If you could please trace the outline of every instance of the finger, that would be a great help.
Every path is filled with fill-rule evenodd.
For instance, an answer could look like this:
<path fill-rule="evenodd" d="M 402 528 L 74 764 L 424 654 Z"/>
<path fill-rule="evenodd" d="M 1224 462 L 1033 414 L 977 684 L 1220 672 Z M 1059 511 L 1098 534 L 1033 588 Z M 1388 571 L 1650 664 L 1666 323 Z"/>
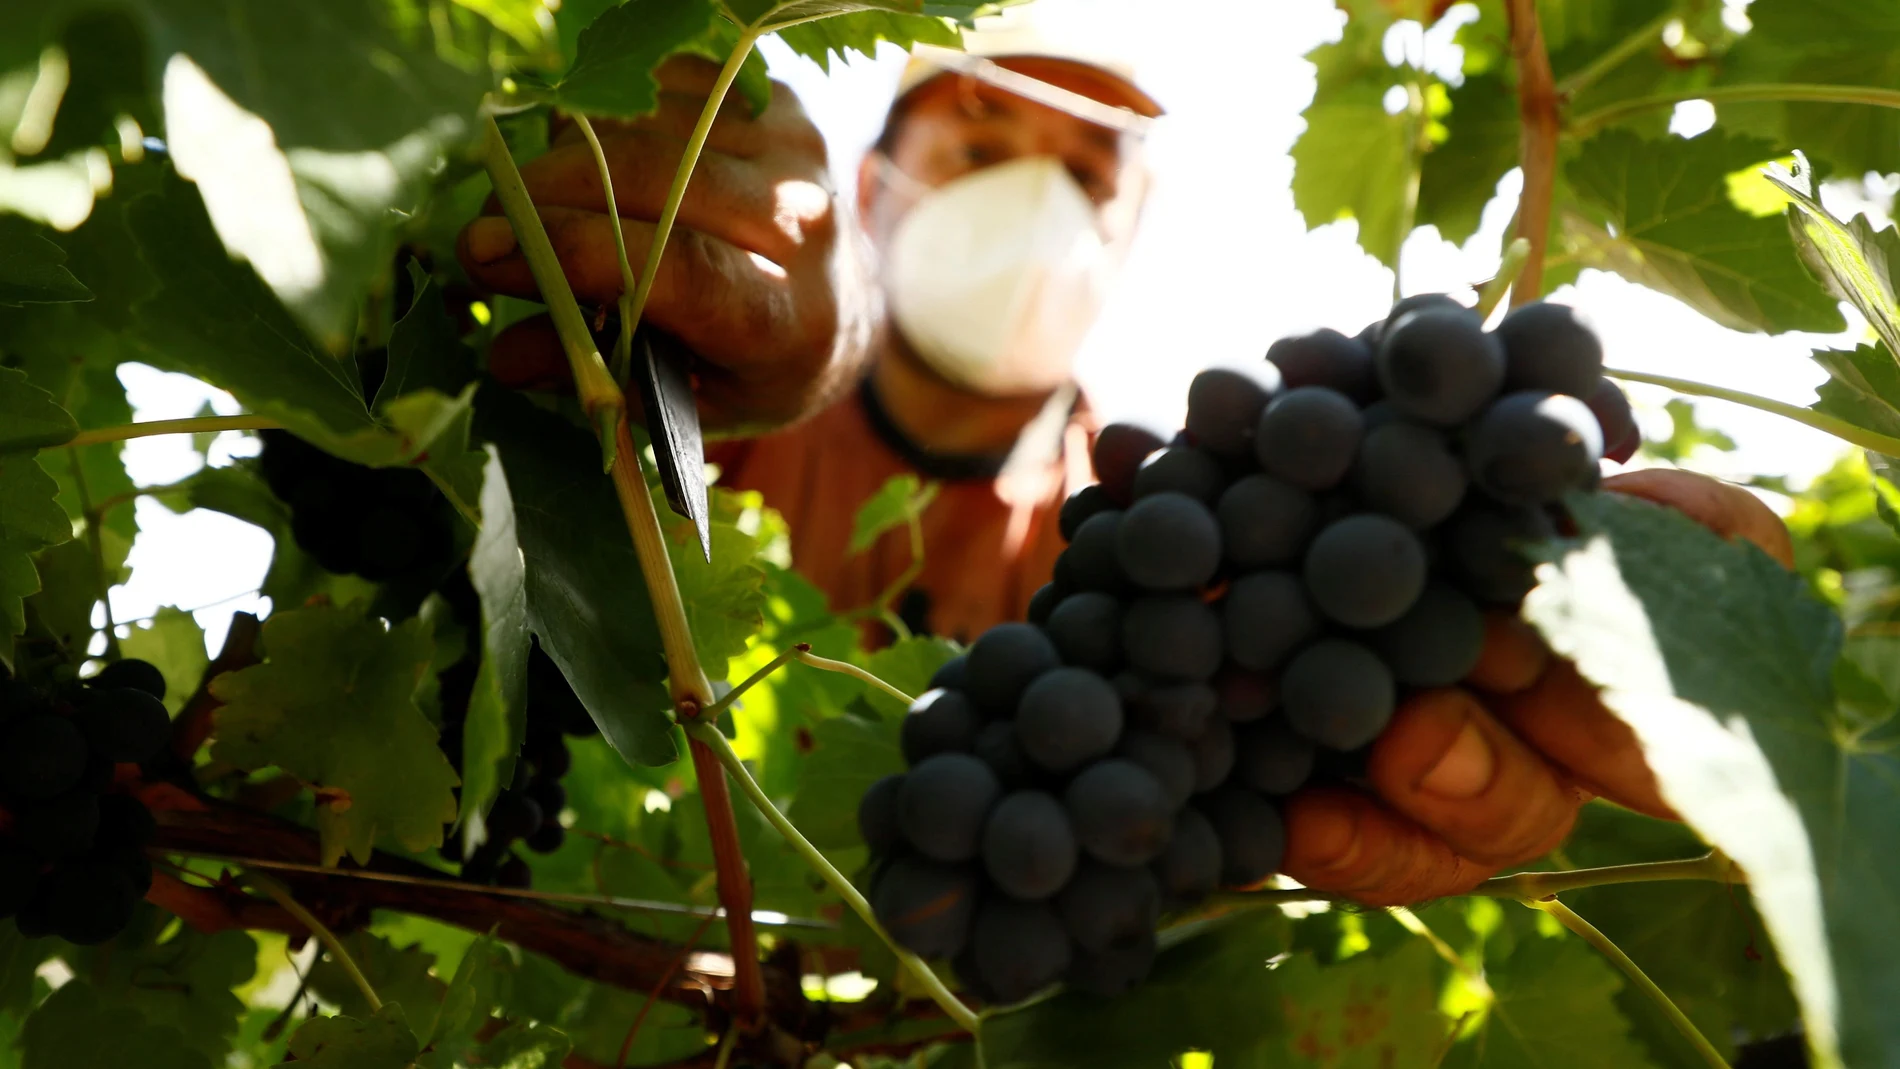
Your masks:
<path fill-rule="evenodd" d="M 1467 892 L 1495 871 L 1458 855 L 1444 841 L 1390 811 L 1365 794 L 1346 788 L 1326 787 L 1303 790 L 1287 800 L 1284 810 L 1287 832 L 1287 851 L 1281 867 L 1286 875 L 1315 890 L 1343 894 L 1370 906 L 1398 905 Z"/>
<path fill-rule="evenodd" d="M 788 278 L 720 239 L 687 229 L 675 229 L 662 258 L 645 314 L 648 320 L 674 334 L 709 360 L 730 366 L 742 366 L 760 356 L 756 342 L 799 329 Z M 538 212 L 571 287 L 584 300 L 602 304 L 616 300 L 622 289 L 616 242 L 609 220 L 602 214 L 563 208 L 544 208 Z M 495 291 L 537 300 L 540 293 L 506 218 L 484 216 L 465 228 L 458 243 L 458 257 L 473 279 Z M 631 262 L 643 263 L 655 230 L 651 224 L 622 220 Z"/>
<path fill-rule="evenodd" d="M 829 226 L 832 207 L 829 188 L 821 182 L 782 173 L 725 154 L 702 154 L 681 199 L 677 225 L 703 233 L 779 264 L 789 264 L 818 227 Z M 631 130 L 602 143 L 614 184 L 615 206 L 623 219 L 657 221 L 668 198 L 685 145 L 658 134 Z M 596 161 L 588 144 L 564 145 L 524 165 L 520 171 L 538 206 L 580 209 L 604 214 L 608 208 Z"/>
<path fill-rule="evenodd" d="M 491 344 L 488 359 L 489 372 L 501 385 L 513 389 L 566 393 L 573 390 L 571 370 L 551 317 L 543 314 L 519 321 L 504 329 Z"/>
<path fill-rule="evenodd" d="M 1567 661 L 1557 659 L 1531 689 L 1498 700 L 1492 708 L 1513 733 L 1595 793 L 1638 812 L 1664 819 L 1680 819 L 1662 798 L 1656 778 L 1646 762 L 1634 731 L 1603 705 L 1595 688 Z"/>
<path fill-rule="evenodd" d="M 1443 839 L 1453 852 L 1482 864 L 1504 866 L 1534 859 L 1560 844 L 1574 822 L 1578 800 L 1543 759 L 1499 724 L 1469 692 L 1450 687 L 1422 692 L 1404 701 L 1373 747 L 1367 765 L 1367 779 L 1380 798 L 1393 810 Z"/>
<path fill-rule="evenodd" d="M 1681 512 L 1725 538 L 1740 538 L 1750 541 L 1788 569 L 1794 566 L 1792 539 L 1784 522 L 1766 504 L 1742 487 L 1693 472 L 1671 469 L 1648 469 L 1623 473 L 1604 479 L 1603 489 L 1641 498 Z"/>
<path fill-rule="evenodd" d="M 1538 633 L 1513 610 L 1491 610 L 1486 613 L 1484 645 L 1478 663 L 1465 678 L 1465 682 L 1481 690 L 1495 694 L 1508 694 L 1528 688 L 1542 675 L 1550 659 L 1549 652 Z"/>

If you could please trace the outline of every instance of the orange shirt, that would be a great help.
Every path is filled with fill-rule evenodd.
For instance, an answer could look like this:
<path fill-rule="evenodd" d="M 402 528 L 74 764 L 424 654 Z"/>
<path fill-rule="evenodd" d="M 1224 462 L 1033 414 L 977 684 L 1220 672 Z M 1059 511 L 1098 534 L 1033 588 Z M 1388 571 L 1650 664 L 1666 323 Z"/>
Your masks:
<path fill-rule="evenodd" d="M 835 612 L 867 607 L 912 565 L 907 530 L 890 530 L 861 555 L 848 553 L 856 511 L 892 477 L 910 471 L 929 483 L 933 478 L 904 457 L 901 446 L 868 406 L 863 391 L 855 391 L 808 421 L 763 437 L 713 445 L 708 458 L 721 466 L 720 485 L 756 491 L 789 522 L 794 567 L 827 594 Z M 925 565 L 912 590 L 922 592 L 927 630 L 966 643 L 994 624 L 1023 619 L 1031 595 L 1048 580 L 1063 545 L 1056 518 L 1066 494 L 1092 480 L 1088 456 L 1090 430 L 1085 407 L 1079 406 L 1064 432 L 1061 455 L 1045 469 L 1022 475 L 943 478 L 923 517 Z"/>

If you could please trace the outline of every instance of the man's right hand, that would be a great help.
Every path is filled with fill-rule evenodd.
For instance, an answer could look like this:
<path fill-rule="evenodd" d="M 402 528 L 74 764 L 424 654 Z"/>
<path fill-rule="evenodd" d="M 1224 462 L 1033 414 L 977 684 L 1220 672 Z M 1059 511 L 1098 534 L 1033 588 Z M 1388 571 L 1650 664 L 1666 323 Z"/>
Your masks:
<path fill-rule="evenodd" d="M 790 422 L 822 405 L 852 378 L 869 350 L 876 299 L 830 181 L 824 141 L 789 88 L 774 82 L 771 105 L 756 118 L 735 94 L 721 107 L 681 207 L 645 312 L 645 320 L 678 336 L 705 360 L 697 370 L 702 417 L 710 431 L 757 431 Z M 684 148 L 719 73 L 715 65 L 694 57 L 676 57 L 661 67 L 658 112 L 631 122 L 595 122 L 609 166 L 631 265 L 640 272 Z M 550 152 L 520 168 L 525 182 L 578 299 L 607 306 L 619 298 L 623 282 L 596 162 L 577 124 L 557 122 Z M 463 228 L 456 252 L 475 282 L 513 297 L 540 297 L 512 229 L 492 197 L 481 215 Z M 490 368 L 503 383 L 526 388 L 561 388 L 568 377 L 566 360 L 546 316 L 515 324 L 495 340 Z"/>

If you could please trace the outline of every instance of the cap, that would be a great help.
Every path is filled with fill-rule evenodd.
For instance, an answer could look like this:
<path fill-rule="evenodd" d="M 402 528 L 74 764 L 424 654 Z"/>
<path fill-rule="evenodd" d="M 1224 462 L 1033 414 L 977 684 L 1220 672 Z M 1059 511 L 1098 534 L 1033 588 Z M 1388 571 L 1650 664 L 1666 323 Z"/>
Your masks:
<path fill-rule="evenodd" d="M 896 98 L 900 100 L 926 83 L 950 72 L 963 74 L 1092 121 L 1139 132 L 1164 112 L 1159 103 L 1137 84 L 1135 66 L 1126 57 L 1091 48 L 1070 36 L 1059 37 L 1042 32 L 1022 8 L 981 20 L 977 29 L 963 32 L 963 51 L 918 45 L 900 79 Z M 1090 83 L 1090 91 L 1080 92 L 1050 83 L 1029 73 L 1041 64 L 1032 61 L 1053 62 L 1083 75 Z"/>

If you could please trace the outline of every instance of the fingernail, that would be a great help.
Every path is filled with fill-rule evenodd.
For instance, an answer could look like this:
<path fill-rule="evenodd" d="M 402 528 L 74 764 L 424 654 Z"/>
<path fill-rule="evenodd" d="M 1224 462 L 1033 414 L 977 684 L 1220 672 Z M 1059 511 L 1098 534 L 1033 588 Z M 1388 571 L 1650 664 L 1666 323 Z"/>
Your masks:
<path fill-rule="evenodd" d="M 1335 870 L 1349 867 L 1356 860 L 1360 850 L 1359 829 L 1358 822 L 1350 813 L 1336 810 L 1323 810 L 1313 813 L 1301 824 L 1299 829 L 1304 841 L 1299 851 L 1321 868 Z"/>
<path fill-rule="evenodd" d="M 1475 797 L 1489 786 L 1495 774 L 1496 760 L 1490 742 L 1476 725 L 1467 721 L 1451 744 L 1437 762 L 1420 780 L 1418 786 L 1422 792 L 1449 799 L 1460 800 Z"/>
<path fill-rule="evenodd" d="M 493 262 L 513 253 L 517 247 L 517 241 L 513 230 L 507 219 L 490 217 L 476 220 L 468 228 L 466 236 L 466 248 L 469 257 L 477 263 L 485 264 Z"/>

